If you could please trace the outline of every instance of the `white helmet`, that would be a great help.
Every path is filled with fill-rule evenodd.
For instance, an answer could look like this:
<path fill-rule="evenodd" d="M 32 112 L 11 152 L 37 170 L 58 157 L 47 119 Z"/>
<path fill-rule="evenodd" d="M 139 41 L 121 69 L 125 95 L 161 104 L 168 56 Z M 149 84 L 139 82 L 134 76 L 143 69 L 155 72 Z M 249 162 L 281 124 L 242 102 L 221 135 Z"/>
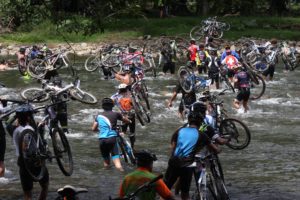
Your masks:
<path fill-rule="evenodd" d="M 118 88 L 119 89 L 126 89 L 127 87 L 127 85 L 123 83 L 119 85 Z"/>

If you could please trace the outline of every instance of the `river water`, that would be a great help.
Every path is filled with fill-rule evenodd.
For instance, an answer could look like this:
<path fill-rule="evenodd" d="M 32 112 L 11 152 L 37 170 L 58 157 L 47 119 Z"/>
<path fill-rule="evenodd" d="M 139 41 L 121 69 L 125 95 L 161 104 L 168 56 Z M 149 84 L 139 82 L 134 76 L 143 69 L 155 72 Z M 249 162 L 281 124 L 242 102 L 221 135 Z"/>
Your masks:
<path fill-rule="evenodd" d="M 274 81 L 268 82 L 265 95 L 259 100 L 250 102 L 250 112 L 246 114 L 232 110 L 230 103 L 234 97 L 232 94 L 225 97 L 226 107 L 232 117 L 238 118 L 245 122 L 250 129 L 252 137 L 251 143 L 246 149 L 239 151 L 232 150 L 224 146 L 220 157 L 223 167 L 226 183 L 231 199 L 262 199 L 300 199 L 300 159 L 299 155 L 300 149 L 300 138 L 299 134 L 300 126 L 300 71 L 289 73 L 283 73 L 282 66 L 278 66 Z M 74 101 L 68 103 L 69 107 L 69 114 L 70 134 L 67 136 L 72 148 L 74 163 L 74 174 L 70 177 L 65 177 L 59 169 L 55 161 L 47 165 L 50 175 L 49 199 L 54 199 L 58 188 L 68 184 L 75 186 L 88 188 L 89 193 L 80 195 L 80 199 L 107 199 L 110 195 L 116 197 L 123 176 L 135 168 L 124 164 L 126 172 L 122 174 L 113 168 L 104 170 L 98 146 L 97 134 L 90 130 L 95 115 L 101 110 L 100 103 L 91 106 Z M 171 76 L 166 77 L 160 76 L 156 78 L 145 77 L 150 91 L 150 101 L 152 108 L 152 122 L 143 128 L 138 123 L 136 132 L 137 138 L 136 149 L 149 149 L 158 155 L 158 160 L 154 164 L 154 172 L 165 172 L 170 148 L 169 142 L 172 134 L 183 122 L 175 115 L 179 104 L 180 95 L 171 110 L 166 107 L 166 100 L 170 98 L 177 79 Z M 5 161 L 7 169 L 5 177 L 0 179 L 0 199 L 22 199 L 22 192 L 19 179 L 15 153 L 11 138 L 7 134 L 7 151 Z M 112 95 L 116 90 L 118 83 L 114 80 L 104 80 L 99 78 L 98 72 L 89 73 L 82 70 L 77 71 L 82 82 L 82 88 L 92 93 L 99 99 Z M 23 88 L 38 84 L 34 80 L 24 81 L 16 70 L 0 72 L 0 81 L 7 85 L 7 89 L 0 89 L 0 94 L 19 97 L 18 93 Z M 63 80 L 72 81 L 68 78 L 67 71 L 62 71 Z M 39 191 L 39 185 L 35 184 L 34 189 L 35 198 Z"/>

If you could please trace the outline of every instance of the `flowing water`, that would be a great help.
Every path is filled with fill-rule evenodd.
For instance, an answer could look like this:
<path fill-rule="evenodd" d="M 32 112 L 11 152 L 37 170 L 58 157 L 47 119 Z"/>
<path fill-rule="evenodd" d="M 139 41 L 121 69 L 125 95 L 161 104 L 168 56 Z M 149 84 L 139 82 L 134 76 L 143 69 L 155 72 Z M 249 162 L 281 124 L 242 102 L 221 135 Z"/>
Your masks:
<path fill-rule="evenodd" d="M 300 199 L 300 160 L 299 156 L 300 103 L 300 71 L 289 73 L 283 73 L 281 66 L 278 66 L 274 81 L 268 82 L 265 95 L 259 100 L 250 102 L 250 112 L 245 114 L 240 111 L 237 112 L 231 109 L 231 100 L 235 97 L 231 94 L 225 97 L 226 106 L 231 116 L 240 119 L 246 123 L 250 129 L 252 138 L 250 144 L 246 149 L 239 151 L 232 150 L 224 146 L 220 155 L 228 191 L 232 199 L 282 199 Z M 91 131 L 91 125 L 96 114 L 101 111 L 100 102 L 96 105 L 86 105 L 72 100 L 69 104 L 69 115 L 70 133 L 68 137 L 72 148 L 74 163 L 74 174 L 70 177 L 66 177 L 61 173 L 55 160 L 51 163 L 47 164 L 50 175 L 49 199 L 54 199 L 57 189 L 67 184 L 88 188 L 89 193 L 80 195 L 81 199 L 107 199 L 110 195 L 114 197 L 117 195 L 119 186 L 124 175 L 134 169 L 134 167 L 125 165 L 126 173 L 121 173 L 113 168 L 104 170 L 98 146 L 97 134 Z M 152 106 L 152 122 L 143 128 L 138 122 L 136 132 L 137 138 L 136 149 L 149 149 L 156 153 L 158 158 L 154 165 L 154 172 L 165 172 L 170 151 L 170 139 L 175 129 L 181 125 L 182 121 L 177 117 L 176 113 L 180 97 L 171 109 L 166 108 L 166 102 L 171 96 L 176 83 L 176 77 L 161 77 L 155 78 L 145 78 L 150 92 L 150 102 Z M 0 199 L 22 199 L 22 192 L 19 179 L 15 153 L 11 138 L 7 134 L 6 173 L 5 178 L 0 178 Z M 114 80 L 100 80 L 98 72 L 90 73 L 80 69 L 81 88 L 91 92 L 99 99 L 112 95 L 116 90 L 118 83 Z M 0 81 L 7 85 L 6 89 L 0 89 L 0 94 L 18 97 L 18 93 L 23 88 L 38 84 L 34 80 L 24 81 L 16 70 L 0 72 Z M 40 188 L 35 183 L 34 192 L 36 196 Z M 62 77 L 69 82 L 67 74 L 63 70 Z"/>

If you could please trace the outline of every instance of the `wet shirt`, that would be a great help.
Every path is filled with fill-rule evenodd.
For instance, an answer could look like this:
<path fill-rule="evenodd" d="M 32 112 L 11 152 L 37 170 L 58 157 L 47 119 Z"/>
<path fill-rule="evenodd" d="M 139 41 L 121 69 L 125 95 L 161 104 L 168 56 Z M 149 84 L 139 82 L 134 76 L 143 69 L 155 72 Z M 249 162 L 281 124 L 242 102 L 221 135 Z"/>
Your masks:
<path fill-rule="evenodd" d="M 122 117 L 121 113 L 116 112 L 112 111 L 106 111 L 102 113 L 101 113 L 96 117 L 95 122 L 99 123 L 98 124 L 98 128 L 99 132 L 98 138 L 100 139 L 104 138 L 108 138 L 117 136 L 117 132 L 115 130 L 117 124 L 117 120 L 122 120 L 123 117 Z"/>
<path fill-rule="evenodd" d="M 223 61 L 222 59 L 222 64 L 226 64 L 229 69 L 230 69 L 234 68 L 232 67 L 238 64 L 238 62 L 237 58 L 232 55 L 228 55 L 228 57 L 227 55 Z"/>
<path fill-rule="evenodd" d="M 185 127 L 175 132 L 175 133 L 172 137 L 172 142 L 176 142 L 176 147 L 173 156 L 176 156 L 182 158 L 188 157 L 192 157 L 197 150 L 202 148 L 207 145 L 210 144 L 210 141 L 206 134 L 200 134 L 197 128 L 191 127 Z"/>
<path fill-rule="evenodd" d="M 249 77 L 247 73 L 243 71 L 238 72 L 235 76 L 235 77 L 238 81 L 239 87 L 244 88 L 250 88 L 250 84 L 249 80 L 250 81 Z"/>
<path fill-rule="evenodd" d="M 184 102 L 185 105 L 190 105 L 194 103 L 195 101 L 196 103 L 197 98 L 196 100 L 196 95 L 194 91 L 190 92 L 191 93 L 186 93 L 182 88 L 179 82 L 176 86 L 175 91 L 178 95 L 178 93 L 182 93 L 182 98 Z"/>
<path fill-rule="evenodd" d="M 157 175 L 154 174 L 150 172 L 145 168 L 141 167 L 139 167 L 134 171 L 127 175 L 126 176 L 122 183 L 120 188 L 119 195 L 121 197 L 123 197 L 132 193 L 138 189 L 139 187 L 147 182 L 151 181 L 152 179 L 156 178 Z M 162 198 L 166 199 L 170 197 L 171 196 L 171 192 L 165 184 L 162 179 L 161 179 L 154 183 L 153 182 L 153 187 L 148 190 L 148 191 L 141 193 L 137 196 L 139 200 L 154 200 L 157 192 Z"/>
<path fill-rule="evenodd" d="M 111 99 L 113 99 L 115 103 L 116 106 L 123 112 L 127 112 L 131 110 L 132 110 L 133 106 L 132 104 L 132 100 L 129 92 L 126 92 L 124 95 L 122 94 L 117 93 L 112 96 Z"/>

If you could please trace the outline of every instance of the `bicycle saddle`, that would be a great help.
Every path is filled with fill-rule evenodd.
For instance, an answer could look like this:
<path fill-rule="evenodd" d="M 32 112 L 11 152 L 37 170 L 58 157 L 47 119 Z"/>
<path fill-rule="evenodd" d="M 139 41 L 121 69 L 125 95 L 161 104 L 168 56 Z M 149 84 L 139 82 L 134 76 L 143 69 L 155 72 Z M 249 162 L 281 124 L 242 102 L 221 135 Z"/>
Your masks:
<path fill-rule="evenodd" d="M 57 192 L 59 195 L 64 196 L 73 196 L 80 193 L 85 193 L 89 191 L 85 188 L 76 188 L 70 185 L 66 185 L 63 187 L 58 189 Z"/>

